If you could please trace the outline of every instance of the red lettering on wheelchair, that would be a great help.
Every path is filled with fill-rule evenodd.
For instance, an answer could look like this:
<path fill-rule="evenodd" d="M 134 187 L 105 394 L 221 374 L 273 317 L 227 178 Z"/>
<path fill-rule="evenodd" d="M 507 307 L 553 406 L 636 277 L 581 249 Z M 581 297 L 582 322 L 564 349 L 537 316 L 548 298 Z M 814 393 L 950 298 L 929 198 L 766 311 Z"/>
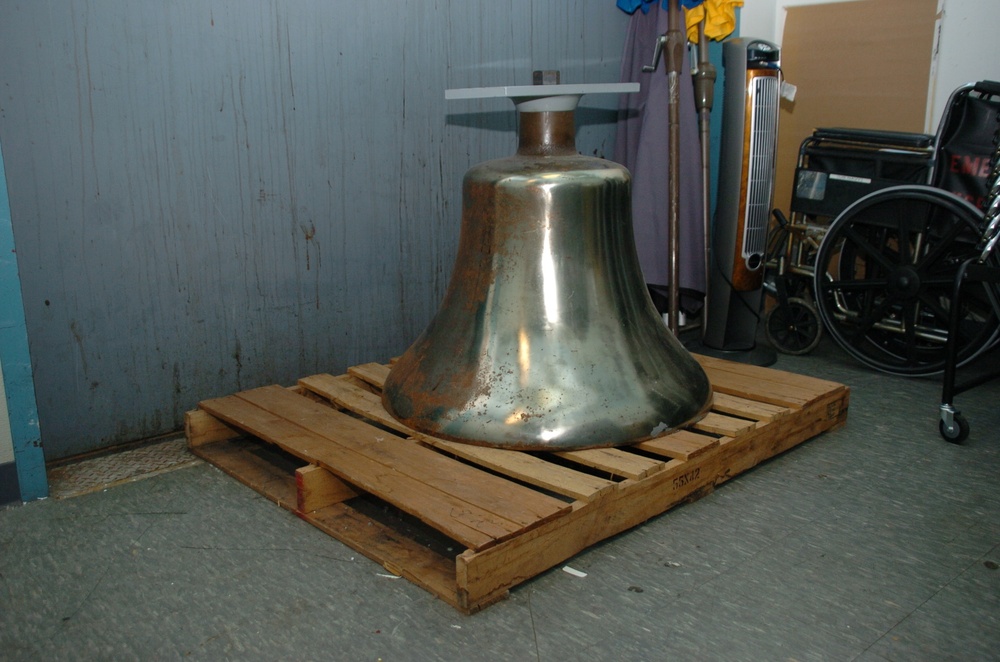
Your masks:
<path fill-rule="evenodd" d="M 961 155 L 953 155 L 950 160 L 950 172 L 984 178 L 988 177 L 990 170 L 990 158 L 985 156 Z"/>

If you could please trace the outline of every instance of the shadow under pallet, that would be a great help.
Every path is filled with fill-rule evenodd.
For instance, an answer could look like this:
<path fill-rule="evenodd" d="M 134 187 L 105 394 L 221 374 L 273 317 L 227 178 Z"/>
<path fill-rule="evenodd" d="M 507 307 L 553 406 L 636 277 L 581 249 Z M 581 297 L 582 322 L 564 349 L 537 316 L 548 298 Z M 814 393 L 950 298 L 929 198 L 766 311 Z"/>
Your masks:
<path fill-rule="evenodd" d="M 714 387 L 712 412 L 693 426 L 627 447 L 563 452 L 520 452 L 459 444 L 415 432 L 389 416 L 381 405 L 380 390 L 390 367 L 376 363 L 354 366 L 343 375 L 322 374 L 303 378 L 293 387 L 267 386 L 204 402 L 186 415 L 186 435 L 192 452 L 393 572 L 410 580 L 465 613 L 474 612 L 506 596 L 509 589 L 566 560 L 594 543 L 634 527 L 683 501 L 702 496 L 721 483 L 774 456 L 846 421 L 849 391 L 845 385 L 796 374 L 696 355 Z"/>

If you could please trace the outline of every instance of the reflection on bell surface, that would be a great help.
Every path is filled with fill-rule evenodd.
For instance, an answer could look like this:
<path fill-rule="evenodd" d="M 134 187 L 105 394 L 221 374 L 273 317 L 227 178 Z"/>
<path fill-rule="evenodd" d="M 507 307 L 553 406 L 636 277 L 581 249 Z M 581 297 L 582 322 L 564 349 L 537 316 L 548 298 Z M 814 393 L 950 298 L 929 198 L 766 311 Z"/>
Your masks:
<path fill-rule="evenodd" d="M 573 110 L 581 94 L 623 86 L 558 85 L 514 88 L 486 88 L 481 96 L 511 96 L 519 110 L 519 145 L 517 155 L 480 164 L 468 170 L 463 183 L 463 212 L 458 254 L 444 302 L 427 329 L 393 366 L 383 388 L 383 404 L 392 415 L 415 430 L 456 441 L 520 450 L 569 450 L 636 443 L 703 417 L 711 402 L 711 389 L 705 372 L 667 328 L 649 298 L 636 256 L 630 212 L 630 175 L 622 165 L 576 153 Z"/>

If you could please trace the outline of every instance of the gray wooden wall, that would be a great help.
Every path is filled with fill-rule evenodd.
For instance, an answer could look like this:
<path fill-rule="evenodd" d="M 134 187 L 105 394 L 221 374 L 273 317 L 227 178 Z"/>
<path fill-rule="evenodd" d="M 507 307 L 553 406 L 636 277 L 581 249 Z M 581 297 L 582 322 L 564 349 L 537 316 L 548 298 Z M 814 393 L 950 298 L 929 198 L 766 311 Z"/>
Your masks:
<path fill-rule="evenodd" d="M 198 400 L 269 383 L 291 384 L 299 376 L 387 358 L 402 351 L 432 317 L 447 284 L 457 242 L 462 174 L 475 162 L 510 154 L 515 146 L 513 114 L 507 101 L 447 102 L 444 88 L 530 83 L 531 69 L 561 69 L 564 83 L 616 82 L 627 17 L 609 0 L 554 2 L 546 0 L 349 2 L 345 0 L 25 0 L 0 6 L 0 142 L 3 146 L 43 442 L 49 460 L 175 430 Z M 584 100 L 578 146 L 584 153 L 611 155 L 615 99 L 592 97 Z"/>

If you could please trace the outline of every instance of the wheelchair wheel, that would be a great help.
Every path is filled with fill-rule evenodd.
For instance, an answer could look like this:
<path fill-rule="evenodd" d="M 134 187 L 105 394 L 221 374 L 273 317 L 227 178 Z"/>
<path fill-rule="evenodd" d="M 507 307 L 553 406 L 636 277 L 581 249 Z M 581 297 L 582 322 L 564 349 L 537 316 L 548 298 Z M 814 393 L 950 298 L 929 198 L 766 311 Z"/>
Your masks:
<path fill-rule="evenodd" d="M 791 297 L 786 304 L 775 305 L 767 314 L 764 328 L 767 339 L 780 352 L 792 355 L 802 355 L 811 352 L 819 343 L 822 333 L 822 324 L 815 308 L 811 303 L 801 298 Z"/>
<path fill-rule="evenodd" d="M 948 425 L 943 419 L 939 421 L 939 433 L 945 441 L 956 444 L 960 444 L 967 439 L 971 430 L 969 422 L 961 413 L 954 412 L 952 424 Z"/>
<path fill-rule="evenodd" d="M 874 369 L 893 374 L 915 376 L 935 374 L 943 370 L 954 279 L 960 262 L 977 254 L 974 247 L 980 236 L 981 213 L 975 207 L 942 190 L 924 186 L 908 185 L 886 188 L 863 197 L 843 211 L 831 225 L 818 250 L 814 280 L 817 310 L 831 337 L 851 356 Z M 996 313 L 986 284 L 970 283 L 962 298 L 958 364 L 965 364 L 993 344 L 1000 332 Z"/>

